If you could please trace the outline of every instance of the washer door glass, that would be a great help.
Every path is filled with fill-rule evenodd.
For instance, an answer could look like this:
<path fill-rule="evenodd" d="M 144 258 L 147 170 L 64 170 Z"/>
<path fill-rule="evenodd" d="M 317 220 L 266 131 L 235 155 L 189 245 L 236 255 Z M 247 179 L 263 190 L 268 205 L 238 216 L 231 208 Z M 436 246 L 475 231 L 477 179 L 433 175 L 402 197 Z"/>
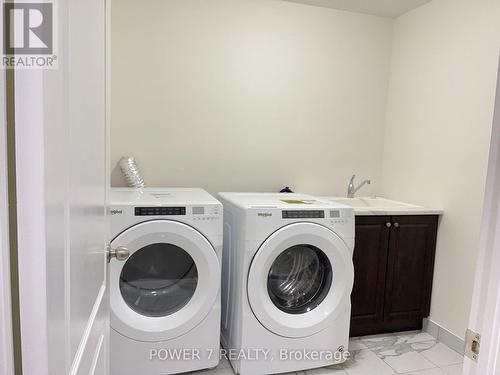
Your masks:
<path fill-rule="evenodd" d="M 138 313 L 150 317 L 161 317 L 173 314 L 183 308 L 191 299 L 196 289 L 198 281 L 198 271 L 195 263 L 191 256 L 181 248 L 175 245 L 167 243 L 155 243 L 144 247 L 135 252 L 126 262 L 122 270 L 119 283 L 121 295 L 128 306 Z"/>
<path fill-rule="evenodd" d="M 332 282 L 332 268 L 328 257 L 318 248 L 314 246 L 305 244 L 300 244 L 288 248 L 284 251 L 276 258 L 271 267 L 268 276 L 268 293 L 273 303 L 281 310 L 290 314 L 299 314 L 306 313 L 314 309 L 322 302 L 329 292 Z"/>

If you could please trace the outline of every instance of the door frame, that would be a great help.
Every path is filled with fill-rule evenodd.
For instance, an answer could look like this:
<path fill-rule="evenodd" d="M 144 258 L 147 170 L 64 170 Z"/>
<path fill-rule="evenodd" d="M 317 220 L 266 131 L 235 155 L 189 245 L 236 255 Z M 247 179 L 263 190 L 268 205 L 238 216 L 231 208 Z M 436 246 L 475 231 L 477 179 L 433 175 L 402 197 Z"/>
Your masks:
<path fill-rule="evenodd" d="M 489 161 L 485 193 L 481 235 L 479 243 L 479 253 L 477 262 L 473 296 L 469 322 L 469 329 L 482 335 L 478 363 L 465 356 L 463 375 L 500 374 L 500 284 L 497 277 L 500 272 L 500 64 L 499 70 L 495 103 Z"/>
<path fill-rule="evenodd" d="M 8 171 L 7 148 L 7 118 L 6 87 L 7 79 L 5 70 L 0 71 L 0 85 L 3 89 L 0 92 L 0 374 L 13 375 L 14 371 L 13 330 L 12 323 L 10 258 L 9 226 L 8 203 Z M 0 39 L 0 48 L 2 48 L 3 38 Z M 0 9 L 0 16 L 3 20 L 2 10 L 4 9 Z"/>

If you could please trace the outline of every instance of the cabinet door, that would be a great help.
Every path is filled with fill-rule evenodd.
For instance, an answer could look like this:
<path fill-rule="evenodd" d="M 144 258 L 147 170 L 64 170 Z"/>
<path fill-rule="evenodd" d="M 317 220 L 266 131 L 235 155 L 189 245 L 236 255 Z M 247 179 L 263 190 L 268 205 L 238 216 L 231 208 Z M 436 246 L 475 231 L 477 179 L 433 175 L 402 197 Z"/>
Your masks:
<path fill-rule="evenodd" d="M 353 290 L 351 296 L 352 309 L 351 314 L 351 335 L 359 335 L 372 333 L 382 323 L 384 316 L 384 301 L 387 255 L 390 229 L 387 225 L 390 221 L 390 217 L 380 216 L 356 216 L 355 241 L 353 260 L 355 273 Z"/>
<path fill-rule="evenodd" d="M 393 216 L 391 220 L 392 224 L 390 238 L 388 259 L 385 304 L 385 320 L 389 322 L 420 319 L 429 315 L 433 273 L 438 216 Z"/>

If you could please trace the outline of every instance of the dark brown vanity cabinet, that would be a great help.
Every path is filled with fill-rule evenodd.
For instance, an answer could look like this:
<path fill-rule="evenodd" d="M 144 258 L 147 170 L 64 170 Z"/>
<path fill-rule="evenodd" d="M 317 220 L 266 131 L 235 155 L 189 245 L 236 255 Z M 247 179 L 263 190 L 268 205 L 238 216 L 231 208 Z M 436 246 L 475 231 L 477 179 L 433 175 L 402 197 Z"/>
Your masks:
<path fill-rule="evenodd" d="M 355 248 L 353 258 L 355 274 L 353 290 L 351 296 L 352 309 L 350 335 L 355 336 L 416 329 L 422 329 L 422 318 L 429 316 L 438 220 L 438 216 L 424 215 L 420 216 L 356 216 Z"/>

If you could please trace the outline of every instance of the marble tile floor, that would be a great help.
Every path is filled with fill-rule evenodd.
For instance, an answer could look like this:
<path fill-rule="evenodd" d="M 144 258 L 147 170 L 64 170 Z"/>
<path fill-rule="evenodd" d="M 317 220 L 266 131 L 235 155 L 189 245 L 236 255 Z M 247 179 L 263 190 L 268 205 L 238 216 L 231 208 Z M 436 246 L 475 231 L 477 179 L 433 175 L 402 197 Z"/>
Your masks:
<path fill-rule="evenodd" d="M 352 338 L 349 345 L 351 357 L 347 362 L 339 365 L 311 370 L 288 373 L 283 375 L 389 375 L 395 374 L 416 375 L 461 375 L 462 371 L 463 356 L 441 343 L 436 341 L 432 336 L 424 332 L 402 332 L 400 333 Z M 228 361 L 224 359 L 215 369 L 193 372 L 192 375 L 233 375 L 234 373 Z"/>

